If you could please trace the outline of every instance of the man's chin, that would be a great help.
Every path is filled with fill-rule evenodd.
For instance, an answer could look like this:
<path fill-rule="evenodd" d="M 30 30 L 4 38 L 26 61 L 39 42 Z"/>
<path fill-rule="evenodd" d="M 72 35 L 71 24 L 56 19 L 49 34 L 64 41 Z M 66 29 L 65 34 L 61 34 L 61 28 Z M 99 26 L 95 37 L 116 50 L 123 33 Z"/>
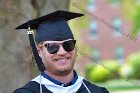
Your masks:
<path fill-rule="evenodd" d="M 72 69 L 66 69 L 62 70 L 59 70 L 55 73 L 60 76 L 65 76 L 69 74 L 70 72 L 71 74 Z"/>

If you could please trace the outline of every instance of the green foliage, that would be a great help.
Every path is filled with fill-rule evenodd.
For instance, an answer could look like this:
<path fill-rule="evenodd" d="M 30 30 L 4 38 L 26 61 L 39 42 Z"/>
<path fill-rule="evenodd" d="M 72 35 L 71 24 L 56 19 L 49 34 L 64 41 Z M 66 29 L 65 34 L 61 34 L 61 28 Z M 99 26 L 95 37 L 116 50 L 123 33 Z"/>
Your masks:
<path fill-rule="evenodd" d="M 140 29 L 140 5 L 136 7 L 137 13 L 135 15 L 133 19 L 133 26 L 132 33 L 135 37 Z"/>
<path fill-rule="evenodd" d="M 128 65 L 132 66 L 133 72 L 133 74 L 132 78 L 136 79 L 140 79 L 140 75 L 139 71 L 140 67 L 140 53 L 137 53 L 130 55 L 127 60 Z"/>
<path fill-rule="evenodd" d="M 127 58 L 126 62 L 127 63 L 123 65 L 120 71 L 121 76 L 126 78 L 139 79 L 140 79 L 140 75 L 139 71 L 140 67 L 140 53 L 134 53 L 136 54 L 132 54 Z"/>
<path fill-rule="evenodd" d="M 113 79 L 118 78 L 118 71 L 119 67 L 120 67 L 118 63 L 112 60 L 108 60 L 104 61 L 100 63 L 95 65 L 96 64 L 88 66 L 86 69 L 86 75 L 85 73 L 86 78 L 93 82 L 102 82 L 106 81 L 110 79 Z"/>
<path fill-rule="evenodd" d="M 107 80 L 110 78 L 107 76 L 110 76 L 110 74 L 108 70 L 104 68 L 100 65 L 97 65 L 95 68 L 90 71 L 89 76 L 91 81 L 94 82 L 102 82 Z"/>
<path fill-rule="evenodd" d="M 106 66 L 109 67 L 109 68 L 111 71 L 112 72 L 118 71 L 116 70 L 121 66 L 116 62 L 118 61 L 112 60 L 105 60 L 101 62 Z"/>
<path fill-rule="evenodd" d="M 131 20 L 133 24 L 132 33 L 133 36 L 136 36 L 140 30 L 140 10 L 139 12 L 140 8 L 140 2 L 139 4 L 138 0 L 133 1 L 135 0 L 122 0 L 122 6 L 124 14 L 124 17 Z"/>
<path fill-rule="evenodd" d="M 73 27 L 71 28 L 78 29 L 76 28 L 80 29 L 78 28 L 83 29 L 87 29 L 88 27 L 88 23 L 89 25 L 88 20 L 88 10 L 86 9 L 87 3 L 87 1 L 82 0 L 84 1 L 76 0 L 70 0 L 69 8 L 71 11 L 80 12 L 78 13 L 83 13 L 84 15 L 84 16 L 74 20 L 73 21 L 70 25 Z"/>
<path fill-rule="evenodd" d="M 122 66 L 119 71 L 119 73 L 121 77 L 126 79 L 131 77 L 132 75 L 133 77 L 133 69 L 131 65 L 125 64 L 123 65 Z"/>
<path fill-rule="evenodd" d="M 87 66 L 85 70 L 85 76 L 89 81 L 90 79 L 90 74 L 88 73 L 92 73 L 91 72 L 96 66 L 96 64 L 91 64 L 87 65 Z"/>

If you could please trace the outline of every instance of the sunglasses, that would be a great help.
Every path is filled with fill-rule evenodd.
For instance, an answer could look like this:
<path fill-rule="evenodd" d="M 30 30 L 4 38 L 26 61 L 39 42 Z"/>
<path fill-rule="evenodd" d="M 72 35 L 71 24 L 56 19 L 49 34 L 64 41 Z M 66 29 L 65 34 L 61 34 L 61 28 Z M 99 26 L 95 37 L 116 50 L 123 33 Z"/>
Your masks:
<path fill-rule="evenodd" d="M 70 41 L 66 41 L 62 43 L 48 43 L 44 45 L 47 49 L 50 54 L 54 54 L 58 52 L 59 50 L 60 45 L 62 45 L 65 51 L 69 52 L 73 50 L 75 48 L 76 40 L 68 40 Z"/>

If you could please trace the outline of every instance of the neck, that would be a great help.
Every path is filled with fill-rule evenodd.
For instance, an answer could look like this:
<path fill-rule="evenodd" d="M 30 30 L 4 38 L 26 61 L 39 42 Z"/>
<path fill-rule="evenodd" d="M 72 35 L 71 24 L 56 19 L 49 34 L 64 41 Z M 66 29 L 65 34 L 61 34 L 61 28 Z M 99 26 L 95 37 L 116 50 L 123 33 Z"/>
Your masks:
<path fill-rule="evenodd" d="M 56 75 L 51 73 L 47 71 L 45 71 L 46 74 L 52 78 L 58 81 L 60 81 L 60 82 L 65 84 L 71 82 L 73 80 L 74 76 L 73 69 L 69 74 L 65 75 L 61 76 L 63 75 Z"/>

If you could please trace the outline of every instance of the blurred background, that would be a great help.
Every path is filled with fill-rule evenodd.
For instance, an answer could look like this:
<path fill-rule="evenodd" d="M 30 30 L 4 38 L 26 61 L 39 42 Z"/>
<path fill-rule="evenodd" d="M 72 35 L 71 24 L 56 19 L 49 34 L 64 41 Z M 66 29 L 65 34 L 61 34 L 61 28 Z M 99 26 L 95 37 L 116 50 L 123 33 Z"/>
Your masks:
<path fill-rule="evenodd" d="M 0 0 L 0 93 L 11 93 L 15 89 L 22 86 L 33 78 L 37 76 L 39 73 L 33 60 L 31 53 L 31 48 L 29 44 L 28 37 L 25 30 L 21 30 L 19 31 L 15 30 L 15 27 L 22 23 L 26 21 L 59 9 L 60 10 L 65 10 L 82 13 L 86 15 L 83 17 L 68 21 L 77 41 L 77 47 L 78 55 L 74 69 L 75 68 L 78 73 L 83 76 L 88 80 L 96 84 L 107 87 L 111 93 L 140 93 L 140 75 L 139 71 L 140 65 L 140 0 Z"/>

